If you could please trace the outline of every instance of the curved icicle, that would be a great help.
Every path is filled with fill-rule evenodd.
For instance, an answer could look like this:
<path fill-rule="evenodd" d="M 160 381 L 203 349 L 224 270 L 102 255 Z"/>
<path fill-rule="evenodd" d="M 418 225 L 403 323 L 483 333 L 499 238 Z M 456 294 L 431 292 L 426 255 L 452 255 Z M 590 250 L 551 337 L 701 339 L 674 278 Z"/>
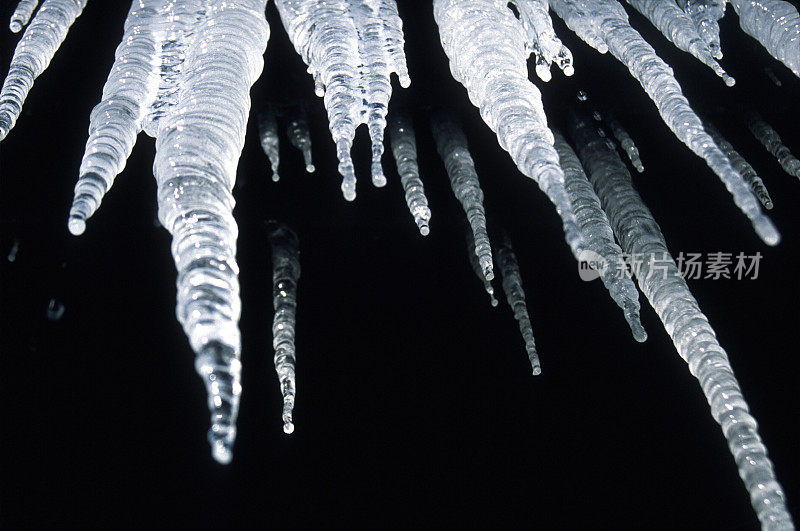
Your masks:
<path fill-rule="evenodd" d="M 712 56 L 717 59 L 722 59 L 723 55 L 721 48 L 719 20 L 724 17 L 727 0 L 677 0 L 679 5 L 683 9 L 693 22 L 699 35 L 707 45 Z"/>
<path fill-rule="evenodd" d="M 622 249 L 615 243 L 612 228 L 599 200 L 587 178 L 575 152 L 559 132 L 554 131 L 555 144 L 565 176 L 565 185 L 574 209 L 578 223 L 584 235 L 587 250 L 602 258 L 606 268 L 599 272 L 603 283 L 612 298 L 621 309 L 636 341 L 643 342 L 647 339 L 647 334 L 640 321 L 639 294 L 632 280 L 623 256 Z"/>
<path fill-rule="evenodd" d="M 406 204 L 422 236 L 427 236 L 430 231 L 429 223 L 431 218 L 431 211 L 429 207 L 422 180 L 420 179 L 415 134 L 411 118 L 405 112 L 391 114 L 388 124 L 390 143 L 405 194 Z"/>
<path fill-rule="evenodd" d="M 604 141 L 597 136 L 588 122 L 578 119 L 573 125 L 572 134 L 591 181 L 611 222 L 616 236 L 625 252 L 636 257 L 639 267 L 634 271 L 639 286 L 657 312 L 679 353 L 699 382 L 711 408 L 712 415 L 721 427 L 745 485 L 750 494 L 752 504 L 764 529 L 793 529 L 791 517 L 787 511 L 783 491 L 775 476 L 772 464 L 767 455 L 767 450 L 758 434 L 756 421 L 750 413 L 725 351 L 719 344 L 715 334 L 691 293 L 667 247 L 659 226 L 632 185 L 631 177 L 615 150 L 609 150 Z"/>
<path fill-rule="evenodd" d="M 639 174 L 644 172 L 644 167 L 640 157 L 639 151 L 632 138 L 612 113 L 606 111 L 605 116 L 605 120 L 614 136 L 628 157 L 631 163 Z"/>
<path fill-rule="evenodd" d="M 36 78 L 46 69 L 54 55 L 65 38 L 70 27 L 83 10 L 87 0 L 45 0 L 20 40 L 13 55 L 7 76 L 0 91 L 0 142 L 4 139 L 17 121 L 23 104 Z"/>
<path fill-rule="evenodd" d="M 287 126 L 287 135 L 291 144 L 301 152 L 303 156 L 306 172 L 312 173 L 316 170 L 312 160 L 312 146 L 307 113 L 303 104 L 299 104 L 290 111 L 290 117 Z"/>
<path fill-rule="evenodd" d="M 704 125 L 706 129 L 720 148 L 725 152 L 734 167 L 750 185 L 752 191 L 766 209 L 772 209 L 774 205 L 769 193 L 763 181 L 758 175 L 755 170 L 735 149 L 732 144 L 725 139 L 721 134 L 712 124 L 705 122 Z"/>
<path fill-rule="evenodd" d="M 547 0 L 521 0 L 512 2 L 519 12 L 521 22 L 528 35 L 528 44 L 535 57 L 535 71 L 541 80 L 547 82 L 552 78 L 550 68 L 553 61 L 568 76 L 574 75 L 573 59 L 571 51 L 558 39 L 553 28 Z"/>
<path fill-rule="evenodd" d="M 269 237 L 273 275 L 273 307 L 275 312 L 272 326 L 274 355 L 274 364 L 279 380 L 283 402 L 282 411 L 283 429 L 286 434 L 291 434 L 294 430 L 293 417 L 296 389 L 295 364 L 296 359 L 295 344 L 295 331 L 297 300 L 297 284 L 301 273 L 299 257 L 299 242 L 296 233 L 283 224 L 274 223 L 269 228 Z"/>
<path fill-rule="evenodd" d="M 450 116 L 444 113 L 437 113 L 431 120 L 431 127 L 437 146 L 438 152 L 446 168 L 454 194 L 460 202 L 465 212 L 472 231 L 475 248 L 474 253 L 478 259 L 483 277 L 490 282 L 494 277 L 494 270 L 490 243 L 486 225 L 486 217 L 483 202 L 484 197 L 475 168 L 474 162 L 468 150 L 466 138 L 460 128 Z"/>
<path fill-rule="evenodd" d="M 729 0 L 738 16 L 741 28 L 749 35 L 759 41 L 772 56 L 786 65 L 796 76 L 800 77 L 800 15 L 797 8 L 789 2 L 778 0 Z"/>
<path fill-rule="evenodd" d="M 481 263 L 476 251 L 475 240 L 473 231 L 467 223 L 464 231 L 469 261 L 472 269 L 475 274 L 482 283 L 486 292 L 489 297 L 491 307 L 497 307 L 499 303 L 495 296 L 495 291 L 491 281 L 486 278 L 483 272 Z"/>
<path fill-rule="evenodd" d="M 582 250 L 582 237 L 564 186 L 564 175 L 558 163 L 558 156 L 553 146 L 553 136 L 548 128 L 540 91 L 528 79 L 527 58 L 532 47 L 522 25 L 507 6 L 507 2 L 492 0 L 434 0 L 434 16 L 439 29 L 441 43 L 450 61 L 451 71 L 455 79 L 464 85 L 473 104 L 480 109 L 481 117 L 497 135 L 500 146 L 508 151 L 520 171 L 526 176 L 534 180 L 553 203 L 561 217 L 567 242 L 576 258 Z"/>
<path fill-rule="evenodd" d="M 792 154 L 788 147 L 783 144 L 781 138 L 778 134 L 761 116 L 756 113 L 750 113 L 747 119 L 749 128 L 752 133 L 778 161 L 787 174 L 800 178 L 800 160 Z"/>
<path fill-rule="evenodd" d="M 728 74 L 715 59 L 709 46 L 709 42 L 701 37 L 694 22 L 690 16 L 675 3 L 671 1 L 627 0 L 627 2 L 643 15 L 667 38 L 680 49 L 690 54 L 709 67 L 724 81 L 727 86 L 735 85 L 735 79 Z"/>
<path fill-rule="evenodd" d="M 271 179 L 275 182 L 280 181 L 279 168 L 280 159 L 279 154 L 279 137 L 277 119 L 275 112 L 272 106 L 268 106 L 259 113 L 258 125 L 259 127 L 259 139 L 262 149 L 269 160 L 272 174 Z"/>
<path fill-rule="evenodd" d="M 700 119 L 691 108 L 669 66 L 657 56 L 654 50 L 629 23 L 627 14 L 622 6 L 613 0 L 593 0 L 589 2 L 574 0 L 552 0 L 551 5 L 566 24 L 583 38 L 582 30 L 587 26 L 593 28 L 598 36 L 602 38 L 614 56 L 623 63 L 639 82 L 656 105 L 664 121 L 679 139 L 695 153 L 703 158 L 709 166 L 720 178 L 733 197 L 735 204 L 747 215 L 760 238 L 769 245 L 777 245 L 780 235 L 771 221 L 762 211 L 759 203 L 752 194 L 748 185 L 734 169 L 725 155 L 704 130 Z"/>
<path fill-rule="evenodd" d="M 522 280 L 517 259 L 507 234 L 503 233 L 501 237 L 501 244 L 495 247 L 498 263 L 502 278 L 502 284 L 508 304 L 511 308 L 518 323 L 519 329 L 525 344 L 525 348 L 531 365 L 533 375 L 538 375 L 542 372 L 540 362 L 535 343 L 534 335 L 526 302 L 526 297 L 522 284 Z"/>
<path fill-rule="evenodd" d="M 30 21 L 31 17 L 39 2 L 39 0 L 19 0 L 17 6 L 10 19 L 9 28 L 13 33 L 18 33 Z"/>

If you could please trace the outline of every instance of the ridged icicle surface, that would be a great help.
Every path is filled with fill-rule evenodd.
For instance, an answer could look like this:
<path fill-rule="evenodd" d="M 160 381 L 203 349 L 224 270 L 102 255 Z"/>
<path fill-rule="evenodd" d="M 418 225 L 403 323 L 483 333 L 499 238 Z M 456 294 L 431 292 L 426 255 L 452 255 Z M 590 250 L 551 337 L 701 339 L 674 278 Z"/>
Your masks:
<path fill-rule="evenodd" d="M 756 113 L 751 113 L 748 117 L 748 126 L 751 132 L 778 161 L 784 170 L 790 175 L 800 178 L 800 160 L 794 156 L 787 146 L 783 144 L 781 137 L 761 116 Z"/>
<path fill-rule="evenodd" d="M 724 56 L 721 49 L 719 20 L 724 16 L 727 0 L 677 0 L 678 3 L 692 20 L 696 28 L 698 33 L 708 47 L 713 57 L 720 60 Z"/>
<path fill-rule="evenodd" d="M 757 39 L 772 56 L 786 65 L 796 76 L 800 77 L 800 15 L 797 8 L 789 2 L 780 0 L 729 0 L 738 15 L 741 28 L 749 35 Z"/>
<path fill-rule="evenodd" d="M 33 12 L 36 8 L 40 0 L 20 0 L 17 5 L 10 19 L 9 28 L 12 32 L 17 33 L 29 22 Z"/>
<path fill-rule="evenodd" d="M 640 173 L 644 172 L 644 168 L 638 148 L 630 135 L 612 113 L 606 112 L 604 117 L 607 124 L 612 133 L 628 157 L 635 169 Z"/>
<path fill-rule="evenodd" d="M 302 103 L 292 107 L 289 112 L 289 117 L 287 125 L 287 135 L 292 145 L 302 153 L 306 171 L 312 174 L 315 170 L 312 160 L 312 146 L 307 111 Z"/>
<path fill-rule="evenodd" d="M 277 118 L 274 108 L 272 106 L 268 106 L 260 112 L 258 117 L 259 137 L 260 144 L 270 163 L 272 181 L 276 182 L 280 180 L 279 171 L 279 164 L 280 160 L 279 153 L 279 136 Z"/>
<path fill-rule="evenodd" d="M 397 168 L 405 194 L 406 204 L 422 236 L 427 236 L 430 232 L 430 226 L 431 212 L 420 175 L 417 157 L 417 148 L 414 128 L 411 118 L 408 114 L 401 112 L 391 114 L 388 125 L 391 148 L 396 162 Z"/>

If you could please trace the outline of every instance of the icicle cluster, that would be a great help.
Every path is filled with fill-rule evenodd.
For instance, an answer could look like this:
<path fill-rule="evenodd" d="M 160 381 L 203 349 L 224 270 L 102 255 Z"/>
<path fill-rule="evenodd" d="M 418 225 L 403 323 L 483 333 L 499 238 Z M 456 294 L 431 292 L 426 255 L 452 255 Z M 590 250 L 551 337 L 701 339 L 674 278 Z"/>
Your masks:
<path fill-rule="evenodd" d="M 625 252 L 641 258 L 640 266 L 635 272 L 639 286 L 659 316 L 682 358 L 686 361 L 691 372 L 698 380 L 711 408 L 712 416 L 721 426 L 759 519 L 764 529 L 792 529 L 791 518 L 786 508 L 783 491 L 776 479 L 771 461 L 757 431 L 757 423 L 750 413 L 732 369 L 726 353 L 719 344 L 715 334 L 690 291 L 667 247 L 659 227 L 640 197 L 633 188 L 630 174 L 615 151 L 609 149 L 586 120 L 577 120 L 572 131 L 582 162 L 610 220 L 616 236 Z"/>
<path fill-rule="evenodd" d="M 291 108 L 289 119 L 287 126 L 287 135 L 292 145 L 297 149 L 301 151 L 305 164 L 305 168 L 308 173 L 313 173 L 315 170 L 312 160 L 312 147 L 307 113 L 303 104 L 299 104 Z"/>
<path fill-rule="evenodd" d="M 279 139 L 277 119 L 274 108 L 269 104 L 265 109 L 260 112 L 258 121 L 259 129 L 259 138 L 261 146 L 270 163 L 272 175 L 272 181 L 276 182 L 280 180 L 279 171 L 279 164 L 280 160 L 279 153 Z"/>
<path fill-rule="evenodd" d="M 391 114 L 388 124 L 390 143 L 405 194 L 406 203 L 421 234 L 426 237 L 430 231 L 429 223 L 431 218 L 431 212 L 420 175 L 417 159 L 417 149 L 415 135 L 411 118 L 408 114 L 401 112 Z"/>
<path fill-rule="evenodd" d="M 772 56 L 786 65 L 796 76 L 800 77 L 800 15 L 796 7 L 789 2 L 781 0 L 729 0 L 739 17 L 740 26 L 746 33 L 759 41 Z"/>
<path fill-rule="evenodd" d="M 381 164 L 387 110 L 391 92 L 390 74 L 395 71 L 402 87 L 409 87 L 410 83 L 403 47 L 402 24 L 394 0 L 332 0 L 321 3 L 316 0 L 276 0 L 282 21 L 297 51 L 308 66 L 308 71 L 314 77 L 316 94 L 324 99 L 331 133 L 336 146 L 340 173 L 343 177 L 342 190 L 346 200 L 354 200 L 356 196 L 356 179 L 350 152 L 356 128 L 361 124 L 367 124 L 372 144 L 372 181 L 375 186 L 382 186 L 386 183 Z"/>
<path fill-rule="evenodd" d="M 295 430 L 292 417 L 295 400 L 296 387 L 295 368 L 295 329 L 297 302 L 297 284 L 301 273 L 299 257 L 299 243 L 296 233 L 283 224 L 274 224 L 269 229 L 273 275 L 273 307 L 275 312 L 272 326 L 275 369 L 278 375 L 283 402 L 282 415 L 284 433 L 290 434 Z"/>
<path fill-rule="evenodd" d="M 632 138 L 612 113 L 606 112 L 605 119 L 612 133 L 628 157 L 635 169 L 640 173 L 644 172 L 644 167 L 640 157 L 639 151 Z"/>
<path fill-rule="evenodd" d="M 41 7 L 26 30 L 16 48 L 6 78 L 0 91 L 0 141 L 5 138 L 16 122 L 20 114 L 22 106 L 35 80 L 47 67 L 61 44 L 64 40 L 71 25 L 83 10 L 87 0 L 46 0 Z M 12 16 L 10 27 L 14 32 L 19 31 L 29 17 L 38 2 L 28 2 L 22 1 Z"/>
<path fill-rule="evenodd" d="M 679 4 L 689 16 L 693 22 L 699 35 L 706 44 L 713 57 L 720 60 L 723 56 L 721 48 L 719 21 L 725 14 L 726 0 L 677 0 Z"/>
<path fill-rule="evenodd" d="M 778 161 L 784 170 L 790 175 L 800 178 L 800 160 L 794 156 L 787 146 L 783 144 L 782 140 L 778 134 L 761 116 L 756 113 L 751 113 L 748 117 L 748 126 L 751 132 Z"/>

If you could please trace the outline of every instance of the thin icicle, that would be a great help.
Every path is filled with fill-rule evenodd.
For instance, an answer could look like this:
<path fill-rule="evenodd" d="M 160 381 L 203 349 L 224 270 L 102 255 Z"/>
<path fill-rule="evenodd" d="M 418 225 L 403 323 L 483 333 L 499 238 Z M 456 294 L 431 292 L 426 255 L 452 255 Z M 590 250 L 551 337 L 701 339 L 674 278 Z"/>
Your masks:
<path fill-rule="evenodd" d="M 638 173 L 644 172 L 644 167 L 640 157 L 639 151 L 632 138 L 612 113 L 606 111 L 605 119 L 612 133 L 617 140 Z"/>
<path fill-rule="evenodd" d="M 273 223 L 269 228 L 273 275 L 273 298 L 274 316 L 272 330 L 273 334 L 274 362 L 275 369 L 278 375 L 283 402 L 282 410 L 283 430 L 287 435 L 294 432 L 293 416 L 296 390 L 295 365 L 296 358 L 295 345 L 295 331 L 297 300 L 297 285 L 301 271 L 299 257 L 299 244 L 297 234 L 284 224 Z"/>
<path fill-rule="evenodd" d="M 786 65 L 796 76 L 800 77 L 800 14 L 795 6 L 788 2 L 780 0 L 729 0 L 738 15 L 741 28 L 749 35 L 759 41 L 772 56 Z"/>
<path fill-rule="evenodd" d="M 783 144 L 781 138 L 775 130 L 759 115 L 753 112 L 747 117 L 748 121 L 748 126 L 751 132 L 778 161 L 785 171 L 790 175 L 800 178 L 800 160 L 792 154 L 788 147 Z"/>
<path fill-rule="evenodd" d="M 598 35 L 605 43 L 614 56 L 621 61 L 642 85 L 657 107 L 664 121 L 681 141 L 706 161 L 709 166 L 720 178 L 733 197 L 735 204 L 748 216 L 761 239 L 769 245 L 776 245 L 781 237 L 770 219 L 761 211 L 760 204 L 751 193 L 748 185 L 734 169 L 725 155 L 702 128 L 702 122 L 689 105 L 670 67 L 658 57 L 654 50 L 629 23 L 627 14 L 622 6 L 613 0 L 595 0 L 585 2 L 576 0 L 551 0 L 551 5 L 561 18 L 582 38 L 591 44 L 591 40 L 587 40 L 584 32 L 587 27 L 592 29 L 592 39 Z"/>
<path fill-rule="evenodd" d="M 717 144 L 728 157 L 734 167 L 750 185 L 752 191 L 766 209 L 773 209 L 773 202 L 765 185 L 754 169 L 735 149 L 731 143 L 727 141 L 715 127 L 708 122 L 704 122 L 704 126 Z"/>
<path fill-rule="evenodd" d="M 764 66 L 764 71 L 768 78 L 778 87 L 782 87 L 782 83 L 773 70 L 768 66 L 766 66 L 765 68 Z"/>
<path fill-rule="evenodd" d="M 16 48 L 6 77 L 0 92 L 0 142 L 4 139 L 17 121 L 23 104 L 36 78 L 46 69 L 57 50 L 66 37 L 69 28 L 82 11 L 87 0 L 46 0 L 43 4 L 21 38 Z"/>
<path fill-rule="evenodd" d="M 598 272 L 604 285 L 617 305 L 622 309 L 636 341 L 642 342 L 647 339 L 647 334 L 640 321 L 639 294 L 632 280 L 619 246 L 615 243 L 613 233 L 607 217 L 601 206 L 600 202 L 586 176 L 577 156 L 562 135 L 554 130 L 555 144 L 565 176 L 565 185 L 576 214 L 576 218 L 584 236 L 587 250 L 593 253 L 592 259 L 600 257 L 606 268 Z"/>
<path fill-rule="evenodd" d="M 721 49 L 719 20 L 724 17 L 727 0 L 678 0 L 678 3 L 690 17 L 694 24 L 700 37 L 704 40 L 714 58 L 722 60 L 723 54 Z"/>
<path fill-rule="evenodd" d="M 547 0 L 520 0 L 512 2 L 518 10 L 521 22 L 528 35 L 528 45 L 530 49 L 529 53 L 533 53 L 535 57 L 535 71 L 541 80 L 547 82 L 552 78 L 550 67 L 553 62 L 568 76 L 574 75 L 573 60 L 571 52 L 558 38 L 555 34 L 549 14 Z"/>
<path fill-rule="evenodd" d="M 271 178 L 273 182 L 278 182 L 280 178 L 279 171 L 279 164 L 280 160 L 279 153 L 279 137 L 277 119 L 274 109 L 271 105 L 267 105 L 265 109 L 260 112 L 258 121 L 259 129 L 259 138 L 261 146 L 270 163 L 272 175 Z"/>
<path fill-rule="evenodd" d="M 426 237 L 430 231 L 429 223 L 431 218 L 431 211 L 428 205 L 428 200 L 425 194 L 423 182 L 420 178 L 417 157 L 417 150 L 414 127 L 410 116 L 403 112 L 392 114 L 388 122 L 390 143 L 405 194 L 406 203 L 421 234 Z"/>
<path fill-rule="evenodd" d="M 525 293 L 522 284 L 522 280 L 517 259 L 507 235 L 503 232 L 500 245 L 495 247 L 498 263 L 502 278 L 502 283 L 507 301 L 513 312 L 521 333 L 532 369 L 532 375 L 541 375 L 541 366 L 535 343 L 533 331 L 527 306 Z"/>
<path fill-rule="evenodd" d="M 488 282 L 494 278 L 492 255 L 490 243 L 486 226 L 486 217 L 483 202 L 484 196 L 478 178 L 474 163 L 467 146 L 467 140 L 459 126 L 449 115 L 439 112 L 431 119 L 431 127 L 437 146 L 438 152 L 446 168 L 450 181 L 452 190 L 463 207 L 472 231 L 475 245 L 475 254 L 478 258 L 483 276 Z"/>
<path fill-rule="evenodd" d="M 713 70 L 719 77 L 723 79 L 726 85 L 731 86 L 735 85 L 735 79 L 728 75 L 715 59 L 707 41 L 701 37 L 691 17 L 675 3 L 671 1 L 627 0 L 627 2 L 643 15 L 648 18 L 659 31 L 681 50 L 689 53 Z"/>
<path fill-rule="evenodd" d="M 507 2 L 496 0 L 434 0 L 434 16 L 438 26 L 442 45 L 450 61 L 450 67 L 455 79 L 464 85 L 473 104 L 479 108 L 482 118 L 497 135 L 500 146 L 508 151 L 520 171 L 534 180 L 553 203 L 561 217 L 567 242 L 576 258 L 582 250 L 582 237 L 564 186 L 564 175 L 558 163 L 558 156 L 553 146 L 553 136 L 548 128 L 540 93 L 536 86 L 528 80 L 527 58 L 532 47 L 522 25 L 507 6 Z"/>
<path fill-rule="evenodd" d="M 667 248 L 663 235 L 652 215 L 632 186 L 631 177 L 615 150 L 609 150 L 587 121 L 574 123 L 573 134 L 591 181 L 610 219 L 616 236 L 625 252 L 637 258 L 638 268 L 634 271 L 640 288 L 658 314 L 681 356 L 699 382 L 711 408 L 712 417 L 720 424 L 763 529 L 793 529 L 791 517 L 787 511 L 783 491 L 776 478 L 765 447 L 758 434 L 756 421 L 750 413 L 728 359 L 706 317 L 701 311 Z"/>
<path fill-rule="evenodd" d="M 306 171 L 312 174 L 315 170 L 312 160 L 312 146 L 307 113 L 304 104 L 300 103 L 291 110 L 290 117 L 287 126 L 287 135 L 292 145 L 302 152 Z"/>
<path fill-rule="evenodd" d="M 469 261 L 474 273 L 482 283 L 486 292 L 489 297 L 491 307 L 497 307 L 499 304 L 495 296 L 495 291 L 491 281 L 486 278 L 483 272 L 480 260 L 476 253 L 475 240 L 474 234 L 469 224 L 465 224 L 465 236 Z"/>
<path fill-rule="evenodd" d="M 29 22 L 34 11 L 40 0 L 20 0 L 17 5 L 17 6 L 10 19 L 9 28 L 14 33 L 18 33 Z"/>

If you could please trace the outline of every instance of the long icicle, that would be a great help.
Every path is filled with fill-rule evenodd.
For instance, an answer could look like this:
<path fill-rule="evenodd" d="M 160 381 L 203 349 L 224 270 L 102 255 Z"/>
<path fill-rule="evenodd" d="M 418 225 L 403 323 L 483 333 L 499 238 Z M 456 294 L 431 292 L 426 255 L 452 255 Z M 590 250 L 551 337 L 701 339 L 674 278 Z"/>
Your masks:
<path fill-rule="evenodd" d="M 280 181 L 279 168 L 280 159 L 279 152 L 279 137 L 277 119 L 275 111 L 272 105 L 267 105 L 259 114 L 258 122 L 259 130 L 259 140 L 262 148 L 269 161 L 272 174 L 271 179 L 275 182 Z"/>
<path fill-rule="evenodd" d="M 677 350 L 699 382 L 711 408 L 712 415 L 721 427 L 745 485 L 750 494 L 751 502 L 764 529 L 793 529 L 791 518 L 786 508 L 783 490 L 777 481 L 765 447 L 757 431 L 757 423 L 751 414 L 734 374 L 727 355 L 716 339 L 716 335 L 689 289 L 668 249 L 660 228 L 632 185 L 631 177 L 615 150 L 610 150 L 603 139 L 596 134 L 588 120 L 578 119 L 573 122 L 572 134 L 589 177 L 610 219 L 616 236 L 625 252 L 636 258 L 639 265 L 634 272 L 639 286 L 661 319 Z"/>
<path fill-rule="evenodd" d="M 18 33 L 30 21 L 31 17 L 39 2 L 39 0 L 19 0 L 17 6 L 10 19 L 9 28 L 13 33 Z"/>
<path fill-rule="evenodd" d="M 287 126 L 287 135 L 292 145 L 297 149 L 301 151 L 304 161 L 306 172 L 312 173 L 316 170 L 312 160 L 312 149 L 307 112 L 303 103 L 299 103 L 290 110 L 289 120 Z"/>
<path fill-rule="evenodd" d="M 792 154 L 788 147 L 784 145 L 780 136 L 759 114 L 752 112 L 747 117 L 748 127 L 752 133 L 762 144 L 778 161 L 787 174 L 800 178 L 800 160 Z"/>
<path fill-rule="evenodd" d="M 427 236 L 430 231 L 429 223 L 431 218 L 431 212 L 420 175 L 417 159 L 417 149 L 414 129 L 411 117 L 402 111 L 391 115 L 388 124 L 390 143 L 405 194 L 406 204 L 422 236 Z"/>
<path fill-rule="evenodd" d="M 738 16 L 741 28 L 749 35 L 759 41 L 772 56 L 786 65 L 796 76 L 800 77 L 800 15 L 797 8 L 790 3 L 782 0 L 729 0 Z"/>

